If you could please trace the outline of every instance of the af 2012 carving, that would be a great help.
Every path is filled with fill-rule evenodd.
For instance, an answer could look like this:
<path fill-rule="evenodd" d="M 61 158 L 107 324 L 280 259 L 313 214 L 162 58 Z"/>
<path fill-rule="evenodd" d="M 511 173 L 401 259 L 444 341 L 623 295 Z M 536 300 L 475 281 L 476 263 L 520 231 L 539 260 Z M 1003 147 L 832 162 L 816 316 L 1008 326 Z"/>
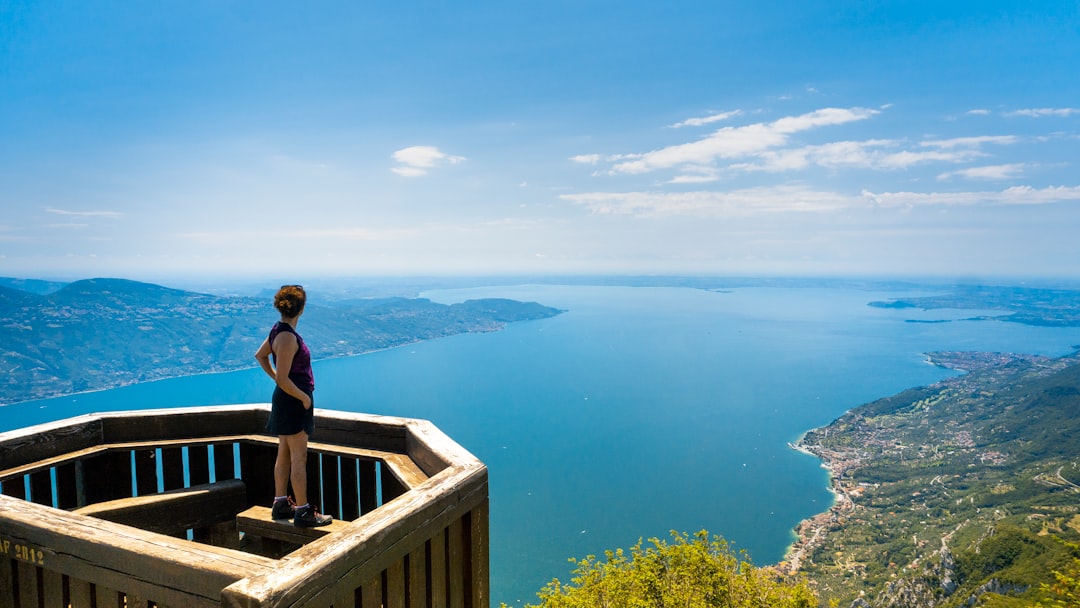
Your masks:
<path fill-rule="evenodd" d="M 12 556 L 16 559 L 39 566 L 45 566 L 45 554 L 43 550 L 39 548 L 19 543 L 12 542 L 10 539 L 0 539 L 0 549 L 2 549 L 3 554 Z"/>

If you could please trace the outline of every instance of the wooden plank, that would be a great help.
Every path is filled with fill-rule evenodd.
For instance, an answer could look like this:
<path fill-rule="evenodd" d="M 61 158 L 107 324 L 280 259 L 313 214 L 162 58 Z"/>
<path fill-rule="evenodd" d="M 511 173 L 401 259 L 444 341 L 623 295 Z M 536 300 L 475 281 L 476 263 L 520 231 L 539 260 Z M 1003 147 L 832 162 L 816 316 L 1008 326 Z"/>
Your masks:
<path fill-rule="evenodd" d="M 363 585 L 361 589 L 361 608 L 383 608 L 384 604 L 383 591 L 383 574 L 379 573 L 368 582 Z"/>
<path fill-rule="evenodd" d="M 446 606 L 448 593 L 447 564 L 447 549 L 445 529 L 439 531 L 428 541 L 430 561 L 431 593 L 431 607 L 436 608 Z"/>
<path fill-rule="evenodd" d="M 323 410 L 317 410 L 315 417 L 315 432 L 319 442 L 340 446 L 359 447 L 388 452 L 405 453 L 406 436 L 405 419 L 382 416 L 375 416 Z"/>
<path fill-rule="evenodd" d="M 130 452 L 126 451 L 104 452 L 84 460 L 82 464 L 83 476 L 83 486 L 87 504 L 122 498 L 130 497 L 133 493 Z"/>
<path fill-rule="evenodd" d="M 405 489 L 410 489 L 418 486 L 428 480 L 428 475 L 421 470 L 417 465 L 409 456 L 401 454 L 388 454 L 384 456 L 383 461 L 390 472 Z"/>
<path fill-rule="evenodd" d="M 386 462 L 380 463 L 380 477 L 382 502 L 384 504 L 404 494 L 408 489 L 396 476 Z"/>
<path fill-rule="evenodd" d="M 218 606 L 221 590 L 238 580 L 270 571 L 277 567 L 277 561 L 236 551 L 195 543 L 5 497 L 0 497 L 0 524 L 6 540 L 41 551 L 34 557 L 41 560 L 42 566 L 111 589 L 121 589 L 166 605 L 183 606 Z"/>
<path fill-rule="evenodd" d="M 487 501 L 487 469 L 482 466 L 446 471 L 421 487 L 363 516 L 350 524 L 347 530 L 326 536 L 294 551 L 285 558 L 285 566 L 276 571 L 239 581 L 222 591 L 223 605 L 229 607 L 305 605 L 319 594 L 320 590 L 342 581 L 352 585 L 360 585 L 425 543 L 431 537 L 480 503 Z"/>
<path fill-rule="evenodd" d="M 447 528 L 447 540 L 448 550 L 447 554 L 448 570 L 448 601 L 446 605 L 450 608 L 465 608 L 465 567 L 464 562 L 465 554 L 462 523 L 459 519 L 452 522 Z"/>
<path fill-rule="evenodd" d="M 15 595 L 13 569 L 16 567 L 12 559 L 7 558 L 6 555 L 0 555 L 0 608 L 15 608 Z"/>
<path fill-rule="evenodd" d="M 406 573 L 408 604 L 409 608 L 428 608 L 427 567 L 426 543 L 409 553 L 406 559 L 407 568 Z"/>
<path fill-rule="evenodd" d="M 121 603 L 121 594 L 117 591 L 101 585 L 95 585 L 95 604 L 96 608 L 124 608 Z"/>
<path fill-rule="evenodd" d="M 351 523 L 335 519 L 330 525 L 308 528 L 294 526 L 290 520 L 272 520 L 270 508 L 259 506 L 253 506 L 235 516 L 238 531 L 247 534 L 284 541 L 295 544 L 305 544 L 329 534 L 347 530 Z"/>
<path fill-rule="evenodd" d="M 93 416 L 82 416 L 66 420 L 27 427 L 9 432 L 0 433 L 0 471 L 2 471 L 41 460 L 60 453 L 73 452 L 102 443 L 100 420 Z"/>
<path fill-rule="evenodd" d="M 239 533 L 236 524 L 235 517 L 229 521 L 221 522 L 210 526 L 209 533 L 205 541 L 215 546 L 235 549 L 239 549 Z"/>
<path fill-rule="evenodd" d="M 51 570 L 45 569 L 43 572 L 43 592 L 44 590 L 43 604 L 45 608 L 57 608 L 65 606 L 64 599 L 64 577 L 61 573 Z"/>
<path fill-rule="evenodd" d="M 341 584 L 335 590 L 332 605 L 333 608 L 357 608 L 358 604 L 358 592 L 359 590 L 343 584 Z"/>
<path fill-rule="evenodd" d="M 144 442 L 165 439 L 185 440 L 215 435 L 237 435 L 258 432 L 264 430 L 269 409 L 267 405 L 257 404 L 240 406 L 209 406 L 101 413 L 96 415 L 101 421 L 101 443 Z"/>
<path fill-rule="evenodd" d="M 199 445 L 188 446 L 189 484 L 192 486 L 206 484 L 210 482 L 209 458 L 209 454 L 207 446 Z"/>
<path fill-rule="evenodd" d="M 74 510 L 77 514 L 90 516 L 163 534 L 173 534 L 191 528 L 203 527 L 214 523 L 231 520 L 246 504 L 246 488 L 241 480 L 229 480 L 212 484 L 206 484 L 143 496 L 120 499 L 90 505 Z"/>
<path fill-rule="evenodd" d="M 453 442 L 432 424 L 426 421 L 410 421 L 407 425 L 406 448 L 405 452 L 427 476 L 433 476 L 455 463 L 456 450 L 447 447 L 458 445 Z"/>
<path fill-rule="evenodd" d="M 29 563 L 18 561 L 16 571 L 16 579 L 18 603 L 19 607 L 34 607 L 38 606 L 39 591 L 39 580 L 38 578 L 39 568 Z"/>
<path fill-rule="evenodd" d="M 462 467 L 478 466 L 483 464 L 476 457 L 454 441 L 428 420 L 409 420 L 405 423 L 407 430 L 407 448 L 405 452 L 427 476 L 432 477 L 451 466 Z"/>
<path fill-rule="evenodd" d="M 469 525 L 469 576 L 470 582 L 469 605 L 473 608 L 489 608 L 490 597 L 490 574 L 489 570 L 490 556 L 489 515 L 489 503 L 485 501 L 470 511 L 468 519 Z"/>
<path fill-rule="evenodd" d="M 30 474 L 30 497 L 33 502 L 47 506 L 54 506 L 53 499 L 52 476 L 50 468 Z"/>
<path fill-rule="evenodd" d="M 87 581 L 80 579 L 69 577 L 69 600 L 71 608 L 92 608 L 94 597 L 91 584 Z"/>
<path fill-rule="evenodd" d="M 406 608 L 406 598 L 405 577 L 404 560 L 397 560 L 390 565 L 386 570 L 385 591 L 385 608 Z"/>

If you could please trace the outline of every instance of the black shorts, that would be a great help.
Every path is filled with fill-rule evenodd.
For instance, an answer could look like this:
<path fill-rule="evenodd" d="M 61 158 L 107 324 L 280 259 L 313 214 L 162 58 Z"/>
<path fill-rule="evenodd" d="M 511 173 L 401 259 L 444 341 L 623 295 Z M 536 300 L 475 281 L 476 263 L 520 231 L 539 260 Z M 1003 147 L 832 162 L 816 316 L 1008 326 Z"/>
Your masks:
<path fill-rule="evenodd" d="M 272 397 L 272 407 L 267 426 L 268 431 L 275 435 L 292 435 L 304 430 L 309 437 L 313 434 L 314 426 L 314 406 L 312 393 L 304 391 L 312 398 L 312 405 L 310 409 L 304 408 L 302 402 L 284 391 L 280 387 L 276 387 Z"/>

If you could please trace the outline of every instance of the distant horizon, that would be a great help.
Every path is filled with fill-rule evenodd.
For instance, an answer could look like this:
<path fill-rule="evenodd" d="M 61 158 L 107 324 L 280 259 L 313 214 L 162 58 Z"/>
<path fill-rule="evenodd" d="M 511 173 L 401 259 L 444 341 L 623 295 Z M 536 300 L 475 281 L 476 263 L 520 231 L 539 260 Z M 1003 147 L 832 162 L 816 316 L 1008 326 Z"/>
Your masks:
<path fill-rule="evenodd" d="M 17 277 L 0 275 L 0 281 L 37 281 L 47 283 L 69 284 L 89 280 L 123 280 L 185 290 L 204 288 L 208 291 L 262 287 L 288 282 L 301 283 L 316 291 L 324 287 L 380 287 L 409 286 L 426 290 L 446 288 L 528 284 L 532 282 L 543 284 L 576 284 L 624 286 L 674 286 L 696 287 L 692 282 L 728 284 L 733 288 L 748 286 L 762 287 L 764 283 L 774 283 L 778 286 L 790 287 L 805 283 L 809 286 L 849 286 L 853 283 L 867 283 L 885 286 L 907 285 L 913 287 L 978 285 L 1043 289 L 1080 290 L 1080 277 L 1002 276 L 959 277 L 939 275 L 906 276 L 870 275 L 822 275 L 818 276 L 710 274 L 554 273 L 507 273 L 503 274 L 406 274 L 311 276 L 290 275 L 286 277 L 262 276 L 200 276 L 189 274 L 165 275 L 141 277 L 123 276 L 40 277 L 34 276 Z"/>

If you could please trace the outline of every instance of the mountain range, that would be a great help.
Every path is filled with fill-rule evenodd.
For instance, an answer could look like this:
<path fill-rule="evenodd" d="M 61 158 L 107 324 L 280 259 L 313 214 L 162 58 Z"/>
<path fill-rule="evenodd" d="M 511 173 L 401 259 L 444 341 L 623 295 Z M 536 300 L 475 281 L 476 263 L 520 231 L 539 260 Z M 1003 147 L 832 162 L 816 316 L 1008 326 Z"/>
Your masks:
<path fill-rule="evenodd" d="M 279 316 L 272 306 L 272 297 L 215 296 L 122 279 L 98 278 L 63 284 L 9 279 L 0 283 L 0 307 L 4 312 L 0 332 L 0 370 L 0 405 L 169 377 L 239 369 L 254 366 L 253 354 Z M 420 298 L 391 298 L 336 300 L 320 303 L 310 298 L 299 328 L 316 359 L 354 355 L 459 333 L 496 331 L 508 323 L 550 317 L 562 311 L 539 304 L 501 299 L 482 299 L 447 305 Z"/>

